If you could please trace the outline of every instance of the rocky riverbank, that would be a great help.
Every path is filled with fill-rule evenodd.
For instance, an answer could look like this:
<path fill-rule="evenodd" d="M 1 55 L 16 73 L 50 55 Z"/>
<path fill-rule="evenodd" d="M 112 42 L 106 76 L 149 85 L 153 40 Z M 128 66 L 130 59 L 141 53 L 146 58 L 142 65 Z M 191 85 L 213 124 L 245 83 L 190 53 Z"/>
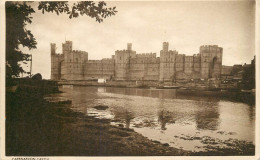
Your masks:
<path fill-rule="evenodd" d="M 175 156 L 186 155 L 190 155 L 190 152 L 170 147 L 168 144 L 162 144 L 159 142 L 150 140 L 140 134 L 136 133 L 131 129 L 122 128 L 110 125 L 110 121 L 105 119 L 98 119 L 94 117 L 88 117 L 80 113 L 72 111 L 68 106 L 70 104 L 64 104 L 50 103 L 44 100 L 42 95 L 35 93 L 30 93 L 7 93 L 6 98 L 6 155 L 9 156 L 124 156 L 142 156 L 147 155 L 154 156 L 171 155 Z"/>

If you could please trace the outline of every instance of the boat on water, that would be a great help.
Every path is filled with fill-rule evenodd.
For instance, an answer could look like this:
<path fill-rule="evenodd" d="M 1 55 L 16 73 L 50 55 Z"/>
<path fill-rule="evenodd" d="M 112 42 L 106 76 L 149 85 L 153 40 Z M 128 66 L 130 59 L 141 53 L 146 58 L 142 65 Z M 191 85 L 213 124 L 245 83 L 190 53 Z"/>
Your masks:
<path fill-rule="evenodd" d="M 162 87 L 157 87 L 157 89 L 179 89 L 181 87 L 179 86 L 160 86 Z"/>

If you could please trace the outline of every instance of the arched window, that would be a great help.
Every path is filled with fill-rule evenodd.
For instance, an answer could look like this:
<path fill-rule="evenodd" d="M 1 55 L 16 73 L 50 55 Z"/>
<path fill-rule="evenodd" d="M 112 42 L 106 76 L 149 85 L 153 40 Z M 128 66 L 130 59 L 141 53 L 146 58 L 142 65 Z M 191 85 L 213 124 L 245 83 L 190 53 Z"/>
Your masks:
<path fill-rule="evenodd" d="M 215 57 L 213 58 L 213 62 L 212 69 L 214 69 L 216 67 L 217 57 Z"/>

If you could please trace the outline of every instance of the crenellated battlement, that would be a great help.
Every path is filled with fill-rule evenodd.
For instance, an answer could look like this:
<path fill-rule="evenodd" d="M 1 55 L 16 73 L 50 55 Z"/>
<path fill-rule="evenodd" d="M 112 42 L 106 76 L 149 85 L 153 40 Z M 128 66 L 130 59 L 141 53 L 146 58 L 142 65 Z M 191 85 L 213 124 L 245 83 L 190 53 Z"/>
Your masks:
<path fill-rule="evenodd" d="M 87 63 L 100 63 L 101 65 L 102 61 L 103 60 L 88 60 Z"/>
<path fill-rule="evenodd" d="M 116 61 L 114 59 L 110 58 L 104 58 L 100 61 L 102 61 L 102 63 L 114 63 Z"/>
<path fill-rule="evenodd" d="M 217 46 L 219 45 L 202 45 L 204 46 L 200 46 L 200 53 L 207 53 L 214 52 L 218 52 L 222 53 L 223 48 L 219 47 Z"/>
<path fill-rule="evenodd" d="M 114 52 L 121 54 L 130 52 L 130 50 L 117 50 Z"/>
<path fill-rule="evenodd" d="M 89 52 L 78 50 L 72 50 L 72 53 L 81 54 L 87 54 Z"/>
<path fill-rule="evenodd" d="M 166 52 L 167 50 L 168 52 L 169 47 L 169 43 L 167 42 L 163 42 L 163 49 L 162 50 Z"/>
<path fill-rule="evenodd" d="M 51 43 L 50 45 L 51 49 L 51 55 L 57 54 L 56 53 L 56 44 L 55 43 Z"/>
<path fill-rule="evenodd" d="M 64 57 L 64 54 L 60 53 L 56 53 L 55 56 L 62 57 Z"/>
<path fill-rule="evenodd" d="M 165 51 L 161 51 L 161 53 L 163 53 L 165 55 L 170 54 L 168 55 L 178 54 L 178 51 L 174 50 L 170 50 L 166 52 Z"/>
<path fill-rule="evenodd" d="M 62 54 L 56 54 L 56 43 L 50 43 L 51 51 L 51 75 L 52 79 L 59 80 L 65 79 L 66 80 L 85 80 L 91 78 L 105 78 L 117 80 L 146 80 L 173 81 L 177 79 L 190 79 L 201 78 L 205 79 L 212 78 L 218 78 L 221 74 L 221 70 L 223 49 L 217 45 L 203 45 L 199 47 L 199 53 L 191 55 L 179 54 L 177 50 L 169 50 L 169 42 L 163 42 L 159 57 L 157 57 L 156 53 L 136 53 L 136 51 L 132 50 L 132 43 L 127 43 L 127 48 L 122 50 L 116 50 L 114 55 L 109 58 L 104 58 L 100 60 L 88 60 L 88 52 L 79 50 L 72 50 L 72 41 L 67 41 L 62 44 Z"/>
<path fill-rule="evenodd" d="M 197 54 L 193 54 L 193 57 L 200 57 L 202 55 L 199 53 Z"/>
<path fill-rule="evenodd" d="M 178 54 L 178 51 L 174 50 L 169 50 L 169 53 L 173 53 Z"/>
<path fill-rule="evenodd" d="M 156 58 L 156 53 L 142 53 L 140 54 L 136 54 L 136 58 Z"/>
<path fill-rule="evenodd" d="M 193 62 L 194 57 L 192 56 L 184 56 L 185 62 L 185 63 L 189 62 Z"/>

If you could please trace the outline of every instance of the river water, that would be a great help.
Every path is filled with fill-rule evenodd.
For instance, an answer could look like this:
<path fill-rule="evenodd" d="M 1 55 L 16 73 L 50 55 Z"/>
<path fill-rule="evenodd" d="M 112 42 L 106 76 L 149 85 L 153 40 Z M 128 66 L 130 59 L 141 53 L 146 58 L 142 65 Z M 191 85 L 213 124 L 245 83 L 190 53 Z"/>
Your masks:
<path fill-rule="evenodd" d="M 203 151 L 221 147 L 228 147 L 239 142 L 255 144 L 255 107 L 248 104 L 211 97 L 178 95 L 174 89 L 149 89 L 127 88 L 97 87 L 75 87 L 69 88 L 61 88 L 62 93 L 52 96 L 72 99 L 71 109 L 82 112 L 89 116 L 94 116 L 98 118 L 104 118 L 111 119 L 111 124 L 132 129 L 150 139 L 166 143 L 173 147 L 191 151 Z M 103 105 L 110 107 L 105 110 L 99 110 L 92 107 Z"/>

